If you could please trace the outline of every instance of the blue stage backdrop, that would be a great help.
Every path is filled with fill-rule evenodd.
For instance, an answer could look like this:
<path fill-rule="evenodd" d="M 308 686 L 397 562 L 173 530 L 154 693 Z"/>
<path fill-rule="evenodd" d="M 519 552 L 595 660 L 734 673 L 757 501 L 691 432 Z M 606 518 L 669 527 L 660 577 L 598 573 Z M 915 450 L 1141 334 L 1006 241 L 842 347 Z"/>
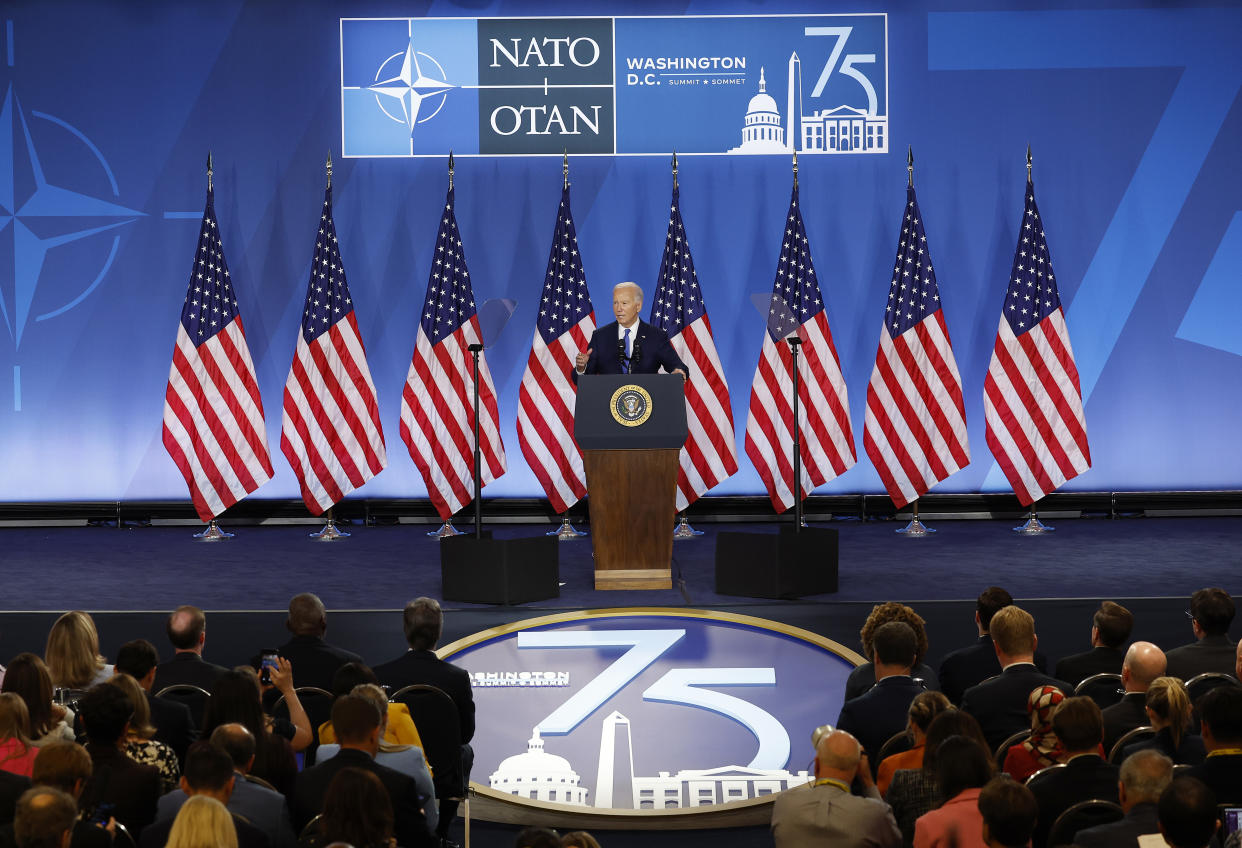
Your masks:
<path fill-rule="evenodd" d="M 516 298 L 519 308 L 488 358 L 498 391 L 509 472 L 487 490 L 496 497 L 542 494 L 518 447 L 515 425 L 519 383 L 530 346 L 561 185 L 561 149 L 569 149 L 578 240 L 600 323 L 609 320 L 612 284 L 631 279 L 653 292 L 667 225 L 670 150 L 681 152 L 681 209 L 732 396 L 740 447 L 763 329 L 749 296 L 771 290 L 790 192 L 789 138 L 799 147 L 802 209 L 848 388 L 860 462 L 820 492 L 883 491 L 861 445 L 865 401 L 905 198 L 907 145 L 913 145 L 919 199 L 963 382 L 973 463 L 934 491 L 1006 491 L 984 440 L 983 384 L 1022 214 L 1026 144 L 1033 146 L 1036 190 L 1081 375 L 1094 468 L 1070 483 L 1077 490 L 1242 488 L 1235 436 L 1242 388 L 1242 301 L 1237 297 L 1242 250 L 1242 110 L 1238 106 L 1242 9 L 1146 3 L 1040 4 L 1041 11 L 994 11 L 975 1 L 832 4 L 751 0 L 590 4 L 558 2 L 19 2 L 0 11 L 0 313 L 0 500 L 186 499 L 186 487 L 160 441 L 164 387 L 203 208 L 207 151 L 215 153 L 216 211 L 258 375 L 277 474 L 256 496 L 297 498 L 298 484 L 278 449 L 282 390 L 295 345 L 321 205 L 326 154 L 335 157 L 335 219 L 387 436 L 389 467 L 355 494 L 366 497 L 422 497 L 426 491 L 398 436 L 399 404 L 432 262 L 450 146 L 457 152 L 456 211 L 477 299 Z M 764 487 L 744 456 L 741 471 L 714 492 L 758 495 Z"/>

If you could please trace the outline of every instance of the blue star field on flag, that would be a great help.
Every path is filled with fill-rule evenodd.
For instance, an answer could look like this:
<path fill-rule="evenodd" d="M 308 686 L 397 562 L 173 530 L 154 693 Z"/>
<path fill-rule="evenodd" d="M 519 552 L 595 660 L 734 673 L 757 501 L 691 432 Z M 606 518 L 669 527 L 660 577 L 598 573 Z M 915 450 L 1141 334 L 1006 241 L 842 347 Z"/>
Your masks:
<path fill-rule="evenodd" d="M 786 337 L 798 327 L 824 310 L 821 294 L 816 278 L 798 198 L 798 189 L 794 187 L 792 194 L 773 291 L 774 302 L 778 297 L 782 303 L 773 302 L 770 309 L 768 328 L 773 339 L 778 341 Z"/>
<path fill-rule="evenodd" d="M 593 309 L 578 248 L 576 231 L 571 212 L 569 186 L 564 186 L 563 190 L 539 308 L 537 329 L 546 344 L 551 345 L 560 335 L 590 314 Z"/>
<path fill-rule="evenodd" d="M 303 337 L 309 343 L 327 331 L 354 310 L 340 253 L 333 220 L 331 188 L 325 190 L 325 198 L 317 235 L 310 280 L 302 324 Z"/>
<path fill-rule="evenodd" d="M 669 228 L 659 274 L 659 285 L 655 294 L 649 321 L 672 337 L 704 314 L 704 305 L 681 215 L 678 189 L 674 189 L 670 209 Z"/>
<path fill-rule="evenodd" d="M 1032 182 L 1028 179 L 1022 228 L 1012 267 L 1003 313 L 1015 335 L 1027 332 L 1054 311 L 1061 305 L 1043 228 L 1035 200 Z"/>
<path fill-rule="evenodd" d="M 201 345 L 228 325 L 237 313 L 238 305 L 230 280 L 214 209 L 214 192 L 209 189 L 194 265 L 181 317 L 181 321 L 190 339 L 197 345 Z"/>
<path fill-rule="evenodd" d="M 422 329 L 433 345 L 455 331 L 477 314 L 462 243 L 459 234 L 454 209 L 455 200 L 454 189 L 449 188 L 436 240 L 435 254 L 422 313 Z"/>
<path fill-rule="evenodd" d="M 939 290 L 926 242 L 926 237 L 914 187 L 910 185 L 907 189 L 907 203 L 885 315 L 885 326 L 891 338 L 897 338 L 940 308 Z"/>

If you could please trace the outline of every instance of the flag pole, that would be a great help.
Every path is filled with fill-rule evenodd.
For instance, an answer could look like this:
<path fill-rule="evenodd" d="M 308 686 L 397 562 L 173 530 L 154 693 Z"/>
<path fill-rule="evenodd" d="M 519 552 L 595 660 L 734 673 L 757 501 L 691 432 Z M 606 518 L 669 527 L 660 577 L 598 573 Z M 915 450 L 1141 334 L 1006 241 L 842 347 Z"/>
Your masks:
<path fill-rule="evenodd" d="M 918 497 L 911 502 L 912 512 L 912 518 L 906 526 L 894 531 L 909 538 L 921 538 L 936 532 L 936 530 L 927 527 L 919 520 L 919 508 Z M 908 187 L 913 188 L 913 177 L 914 169 L 913 162 L 912 145 L 908 145 L 907 157 Z"/>
<path fill-rule="evenodd" d="M 801 482 L 799 387 L 799 368 L 798 363 L 799 347 L 803 341 L 796 334 L 786 338 L 791 350 L 792 392 L 792 411 L 793 461 L 795 524 L 795 533 L 800 533 L 803 525 L 803 514 Z M 793 186 L 794 191 L 798 191 L 798 172 L 797 153 L 795 149 L 792 156 Z"/>
<path fill-rule="evenodd" d="M 673 534 L 673 539 L 692 539 L 704 535 L 703 531 L 697 531 L 689 524 L 688 518 L 683 510 L 676 515 L 677 521 Z M 671 164 L 673 191 L 677 193 L 679 189 L 678 174 L 678 161 L 675 149 L 672 153 Z"/>

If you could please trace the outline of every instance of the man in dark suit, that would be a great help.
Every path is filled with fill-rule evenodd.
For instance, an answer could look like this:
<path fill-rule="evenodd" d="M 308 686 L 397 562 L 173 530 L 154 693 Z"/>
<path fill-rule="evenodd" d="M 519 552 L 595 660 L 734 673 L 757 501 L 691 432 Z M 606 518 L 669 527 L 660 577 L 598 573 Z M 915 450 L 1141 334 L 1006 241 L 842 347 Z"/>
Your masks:
<path fill-rule="evenodd" d="M 235 785 L 235 776 L 232 761 L 228 754 L 206 741 L 193 744 L 187 755 L 184 771 L 180 779 L 180 789 L 189 797 L 201 795 L 215 799 L 227 807 Z M 231 812 L 239 848 L 272 848 L 269 836 L 243 817 Z M 139 848 L 162 848 L 166 843 L 175 820 L 174 815 L 160 820 L 145 829 L 139 842 Z"/>
<path fill-rule="evenodd" d="M 83 791 L 81 800 L 83 809 L 89 811 L 101 804 L 113 804 L 113 815 L 136 839 L 155 818 L 157 801 L 163 789 L 160 774 L 154 766 L 139 764 L 124 753 L 124 749 L 133 709 L 124 691 L 119 686 L 103 683 L 95 686 L 77 703 L 88 740 L 86 750 L 92 762 L 92 775 Z"/>
<path fill-rule="evenodd" d="M 13 827 L 14 842 L 18 848 L 52 848 L 56 846 L 63 848 L 68 845 L 78 812 L 73 798 L 61 790 L 45 786 L 30 789 L 22 795 L 16 806 Z"/>
<path fill-rule="evenodd" d="M 327 629 L 326 610 L 321 600 L 313 593 L 301 593 L 290 600 L 286 626 L 293 638 L 278 649 L 280 655 L 289 660 L 296 671 L 298 686 L 311 686 L 331 691 L 333 676 L 341 666 L 351 662 L 364 663 L 362 656 L 329 644 L 324 639 Z"/>
<path fill-rule="evenodd" d="M 1132 729 L 1149 724 L 1145 710 L 1146 693 L 1152 681 L 1165 673 L 1166 661 L 1163 651 L 1153 643 L 1141 641 L 1132 644 L 1125 655 L 1121 672 L 1124 694 L 1120 701 L 1102 710 L 1104 729 L 1104 750 L 1107 755 L 1121 736 Z"/>
<path fill-rule="evenodd" d="M 0 771 L 0 825 L 7 824 L 13 821 L 17 801 L 24 792 L 31 787 L 31 782 L 28 778 L 5 771 Z"/>
<path fill-rule="evenodd" d="M 1064 682 L 1040 672 L 1034 662 L 1034 653 L 1038 641 L 1032 616 L 1017 606 L 1010 605 L 995 613 L 990 622 L 990 631 L 995 655 L 1001 670 L 999 674 L 968 689 L 962 696 L 961 708 L 977 719 L 989 745 L 994 749 L 1010 735 L 1029 728 L 1031 724 L 1027 709 L 1028 698 L 1033 689 L 1047 685 L 1055 686 L 1068 695 L 1074 690 Z"/>
<path fill-rule="evenodd" d="M 1172 780 L 1173 764 L 1169 758 L 1154 750 L 1142 750 L 1128 757 L 1121 766 L 1118 791 L 1119 801 L 1126 815 L 1120 820 L 1080 830 L 1074 838 L 1074 844 L 1080 848 L 1134 848 L 1140 835 L 1159 833 L 1156 802 Z"/>
<path fill-rule="evenodd" d="M 926 688 L 910 676 L 917 654 L 917 637 L 910 625 L 904 622 L 888 622 L 875 630 L 872 640 L 876 685 L 862 695 L 846 702 L 840 712 L 836 728 L 851 733 L 863 747 L 872 763 L 878 766 L 878 752 L 887 739 L 907 727 L 910 702 Z"/>
<path fill-rule="evenodd" d="M 1087 799 L 1098 799 L 1118 803 L 1119 769 L 1099 756 L 1098 750 L 1102 739 L 1101 709 L 1088 696 L 1066 698 L 1053 714 L 1052 726 L 1065 751 L 1065 768 L 1053 770 L 1030 782 L 1029 786 L 1037 801 L 1039 816 L 1032 842 L 1033 848 L 1044 848 L 1053 824 L 1059 815 L 1076 802 Z"/>
<path fill-rule="evenodd" d="M 1009 593 L 1002 588 L 993 586 L 986 589 L 977 599 L 975 618 L 978 637 L 975 643 L 947 654 L 943 659 L 938 673 L 940 689 L 953 704 L 959 705 L 966 690 L 988 678 L 999 674 L 1001 670 L 990 635 L 990 621 L 997 611 L 1014 603 Z M 1040 671 L 1046 671 L 1046 661 L 1042 654 L 1036 652 L 1033 660 Z"/>
<path fill-rule="evenodd" d="M 153 688 L 156 693 L 167 687 L 178 684 L 189 684 L 210 691 L 218 678 L 229 669 L 204 661 L 202 655 L 205 643 L 205 616 L 202 610 L 194 606 L 184 605 L 177 608 L 169 617 L 166 628 L 169 639 L 175 649 L 175 654 L 171 659 L 158 665 Z"/>
<path fill-rule="evenodd" d="M 1219 843 L 1214 838 L 1220 826 L 1217 807 L 1217 799 L 1211 789 L 1193 777 L 1179 777 L 1172 781 L 1157 803 L 1157 814 L 1160 831 L 1166 843 L 1173 848 L 1206 848 Z"/>
<path fill-rule="evenodd" d="M 1235 605 L 1230 595 L 1221 588 L 1205 588 L 1192 593 L 1189 614 L 1196 642 L 1167 651 L 1168 668 L 1167 674 L 1187 681 L 1200 674 L 1209 672 L 1234 673 L 1236 644 L 1227 635 L 1235 614 Z"/>
<path fill-rule="evenodd" d="M 1032 834 L 1037 820 L 1038 810 L 1035 800 L 1029 789 L 1004 774 L 992 778 L 980 791 L 977 804 L 982 821 L 982 840 L 990 848 L 1029 848 Z"/>
<path fill-rule="evenodd" d="M 1055 676 L 1075 686 L 1088 677 L 1103 673 L 1117 674 L 1121 672 L 1124 657 L 1122 647 L 1129 638 L 1133 625 L 1133 615 L 1125 608 L 1111 601 L 1104 601 L 1094 615 L 1091 633 L 1092 650 L 1062 658 L 1056 665 Z"/>
<path fill-rule="evenodd" d="M 575 359 L 574 383 L 581 374 L 609 374 L 654 373 L 662 366 L 666 372 L 680 374 L 684 380 L 688 374 L 687 367 L 677 354 L 664 331 L 637 318 L 644 302 L 641 288 L 632 282 L 623 282 L 614 287 L 613 308 L 616 321 L 597 328 L 593 334 L 587 350 L 578 354 Z"/>
<path fill-rule="evenodd" d="M 375 676 L 393 693 L 408 685 L 427 684 L 441 689 L 452 699 L 457 709 L 462 743 L 462 773 L 467 781 L 473 764 L 473 751 L 469 744 L 475 732 L 475 706 L 468 672 L 437 657 L 434 650 L 442 632 L 443 616 L 439 603 L 432 598 L 421 597 L 409 602 L 403 610 L 403 629 L 409 650 L 399 658 L 374 667 Z M 441 797 L 437 831 L 443 838 L 456 815 L 458 803 Z"/>
<path fill-rule="evenodd" d="M 1242 806 L 1242 686 L 1218 686 L 1200 698 L 1197 707 L 1201 717 L 1201 732 L 1207 756 L 1203 763 L 1188 770 L 1187 774 L 1200 780 L 1216 793 L 1218 802 Z"/>
<path fill-rule="evenodd" d="M 93 772 L 93 766 L 90 756 L 84 747 L 76 743 L 57 740 L 40 748 L 33 767 L 31 780 L 34 785 L 51 787 L 67 793 L 77 802 L 81 797 Z M 74 827 L 68 848 L 114 848 L 113 836 L 102 824 L 98 824 L 80 816 Z M 0 844 L 13 844 L 7 841 L 8 834 L 0 831 Z"/>
<path fill-rule="evenodd" d="M 198 729 L 186 704 L 167 698 L 156 697 L 152 692 L 159 660 L 155 646 L 147 640 L 139 639 L 125 643 L 117 652 L 115 665 L 116 671 L 128 674 L 136 679 L 144 691 L 149 706 L 152 723 L 156 729 L 155 739 L 168 745 L 176 753 L 179 763 L 184 763 L 185 755 L 190 744 L 198 738 Z"/>
<path fill-rule="evenodd" d="M 333 777 L 345 767 L 360 768 L 374 773 L 383 784 L 391 800 L 394 816 L 394 835 L 401 848 L 421 848 L 438 844 L 427 826 L 422 809 L 423 803 L 431 803 L 430 799 L 419 798 L 414 778 L 376 763 L 374 758 L 379 749 L 381 716 L 378 707 L 372 702 L 356 695 L 347 695 L 337 699 L 332 708 L 332 721 L 341 749 L 335 756 L 300 773 L 288 798 L 294 826 L 299 832 L 316 815 L 322 811 L 324 798 Z"/>

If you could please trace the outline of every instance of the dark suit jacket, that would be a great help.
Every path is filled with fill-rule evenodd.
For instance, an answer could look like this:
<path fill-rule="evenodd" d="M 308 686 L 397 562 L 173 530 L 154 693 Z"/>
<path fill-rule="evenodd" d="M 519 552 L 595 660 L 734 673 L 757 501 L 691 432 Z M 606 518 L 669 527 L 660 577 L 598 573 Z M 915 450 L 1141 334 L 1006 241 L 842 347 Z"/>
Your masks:
<path fill-rule="evenodd" d="M 1075 686 L 1083 680 L 1095 674 L 1105 673 L 1120 674 L 1124 658 L 1124 652 L 1116 648 L 1102 647 L 1094 647 L 1089 651 L 1065 657 L 1058 662 L 1055 669 L 1055 676 Z"/>
<path fill-rule="evenodd" d="M 79 820 L 74 825 L 70 842 L 68 848 L 114 848 L 111 835 L 101 827 Z M 0 848 L 17 848 L 12 821 L 0 827 Z"/>
<path fill-rule="evenodd" d="M 343 749 L 333 757 L 300 773 L 288 798 L 289 806 L 295 831 L 300 832 L 311 819 L 322 811 L 324 796 L 333 777 L 341 770 L 351 766 L 371 771 L 378 776 L 388 792 L 394 811 L 394 833 L 401 848 L 419 848 L 435 845 L 422 811 L 423 800 L 419 796 L 414 778 L 375 763 L 374 759 L 365 752 L 354 749 Z"/>
<path fill-rule="evenodd" d="M 846 702 L 867 693 L 875 684 L 875 675 L 873 663 L 867 662 L 853 669 L 847 679 L 844 696 Z M 925 688 L 929 690 L 939 690 L 939 684 L 937 676 L 930 666 L 925 663 L 921 663 L 913 669 L 911 676 L 922 681 Z"/>
<path fill-rule="evenodd" d="M 1104 733 L 1103 745 L 1106 754 L 1110 754 L 1113 746 L 1128 731 L 1148 724 L 1145 709 L 1146 692 L 1135 692 L 1125 694 L 1119 702 L 1102 710 Z"/>
<path fill-rule="evenodd" d="M 264 832 L 236 814 L 232 814 L 233 822 L 237 836 L 238 848 L 271 848 L 271 842 L 269 838 Z M 149 826 L 143 833 L 138 843 L 139 848 L 163 848 L 167 841 L 175 820 L 175 816 L 171 818 L 166 818 Z"/>
<path fill-rule="evenodd" d="M 907 726 L 909 705 L 918 694 L 926 690 L 922 684 L 915 682 L 910 676 L 890 676 L 881 680 L 866 693 L 843 704 L 836 728 L 849 732 L 857 738 L 869 757 L 873 767 L 878 767 L 877 753 L 887 739 Z"/>
<path fill-rule="evenodd" d="M 1058 816 L 1073 804 L 1081 800 L 1098 799 L 1118 803 L 1119 768 L 1108 763 L 1096 755 L 1085 755 L 1072 758 L 1064 768 L 1050 772 L 1041 779 L 1028 784 L 1037 802 L 1039 811 L 1036 829 L 1032 839 L 1032 848 L 1044 848 L 1052 826 Z"/>
<path fill-rule="evenodd" d="M 989 633 L 978 637 L 976 644 L 951 652 L 943 658 L 939 672 L 940 689 L 953 704 L 960 705 L 965 691 L 975 685 L 1002 672 Z M 1046 671 L 1047 665 L 1046 658 L 1037 651 L 1034 657 L 1036 666 L 1041 672 Z"/>
<path fill-rule="evenodd" d="M 157 667 L 153 689 L 156 693 L 169 686 L 181 684 L 188 684 L 200 687 L 210 692 L 216 680 L 229 670 L 221 666 L 206 662 L 198 654 L 188 651 L 176 652 L 170 660 L 160 663 Z"/>
<path fill-rule="evenodd" d="M 998 675 L 968 689 L 963 696 L 960 707 L 978 720 L 990 747 L 994 749 L 1008 737 L 1031 726 L 1027 703 L 1031 691 L 1039 686 L 1049 685 L 1058 687 L 1067 695 L 1072 695 L 1072 688 L 1064 682 L 1040 672 L 1033 664 L 1014 664 Z"/>
<path fill-rule="evenodd" d="M 198 738 L 199 732 L 189 708 L 186 704 L 167 698 L 160 698 L 147 691 L 146 696 L 150 710 L 152 723 L 156 729 L 155 739 L 166 744 L 173 749 L 182 765 L 189 745 Z"/>
<path fill-rule="evenodd" d="M 1236 644 L 1225 635 L 1207 636 L 1197 642 L 1169 650 L 1166 654 L 1167 660 L 1166 675 L 1178 677 L 1185 682 L 1200 674 L 1210 672 L 1219 672 L 1233 675 L 1235 671 L 1236 655 Z"/>
<path fill-rule="evenodd" d="M 340 667 L 350 662 L 363 663 L 363 658 L 356 654 L 329 644 L 321 637 L 309 636 L 295 636 L 278 650 L 280 655 L 290 661 L 294 676 L 294 681 L 297 686 L 312 686 L 331 691 L 333 676 Z"/>
<path fill-rule="evenodd" d="M 1202 764 L 1187 770 L 1185 775 L 1194 777 L 1204 782 L 1216 795 L 1218 804 L 1227 803 L 1233 805 L 1242 804 L 1242 755 L 1209 755 Z"/>
<path fill-rule="evenodd" d="M 1140 803 L 1134 805 L 1121 820 L 1080 830 L 1074 838 L 1074 844 L 1082 848 L 1135 848 L 1139 835 L 1159 833 L 1156 803 Z"/>
<path fill-rule="evenodd" d="M 16 802 L 25 791 L 31 787 L 31 782 L 29 778 L 4 771 L 0 771 L 0 824 L 10 823 L 14 820 Z"/>
<path fill-rule="evenodd" d="M 86 747 L 93 764 L 93 774 L 83 790 L 80 808 L 87 809 L 98 803 L 110 803 L 114 805 L 113 815 L 137 839 L 145 827 L 155 821 L 157 802 L 163 789 L 160 773 L 155 766 L 139 764 L 114 747 L 101 747 L 90 742 Z"/>
<path fill-rule="evenodd" d="M 670 373 L 679 367 L 688 375 L 689 370 L 676 353 L 663 330 L 640 320 L 636 329 L 636 337 L 639 357 L 632 364 L 631 373 L 649 374 L 657 372 L 660 366 Z M 622 374 L 619 351 L 618 322 L 614 321 L 595 330 L 590 341 L 591 353 L 583 374 Z M 572 376 L 576 384 L 578 374 L 575 369 Z"/>
<path fill-rule="evenodd" d="M 1152 739 L 1127 745 L 1122 751 L 1122 760 L 1141 750 L 1155 750 L 1170 758 L 1175 764 L 1198 765 L 1204 761 L 1206 753 L 1202 737 L 1188 733 L 1184 734 L 1178 745 L 1174 747 L 1172 735 L 1169 728 L 1161 728 Z"/>
<path fill-rule="evenodd" d="M 475 706 L 468 672 L 448 662 L 439 659 L 433 651 L 419 650 L 409 650 L 399 658 L 375 667 L 374 671 L 381 683 L 388 686 L 391 694 L 406 686 L 416 684 L 428 684 L 441 689 L 452 698 L 458 710 L 462 742 L 467 744 L 475 733 Z"/>

